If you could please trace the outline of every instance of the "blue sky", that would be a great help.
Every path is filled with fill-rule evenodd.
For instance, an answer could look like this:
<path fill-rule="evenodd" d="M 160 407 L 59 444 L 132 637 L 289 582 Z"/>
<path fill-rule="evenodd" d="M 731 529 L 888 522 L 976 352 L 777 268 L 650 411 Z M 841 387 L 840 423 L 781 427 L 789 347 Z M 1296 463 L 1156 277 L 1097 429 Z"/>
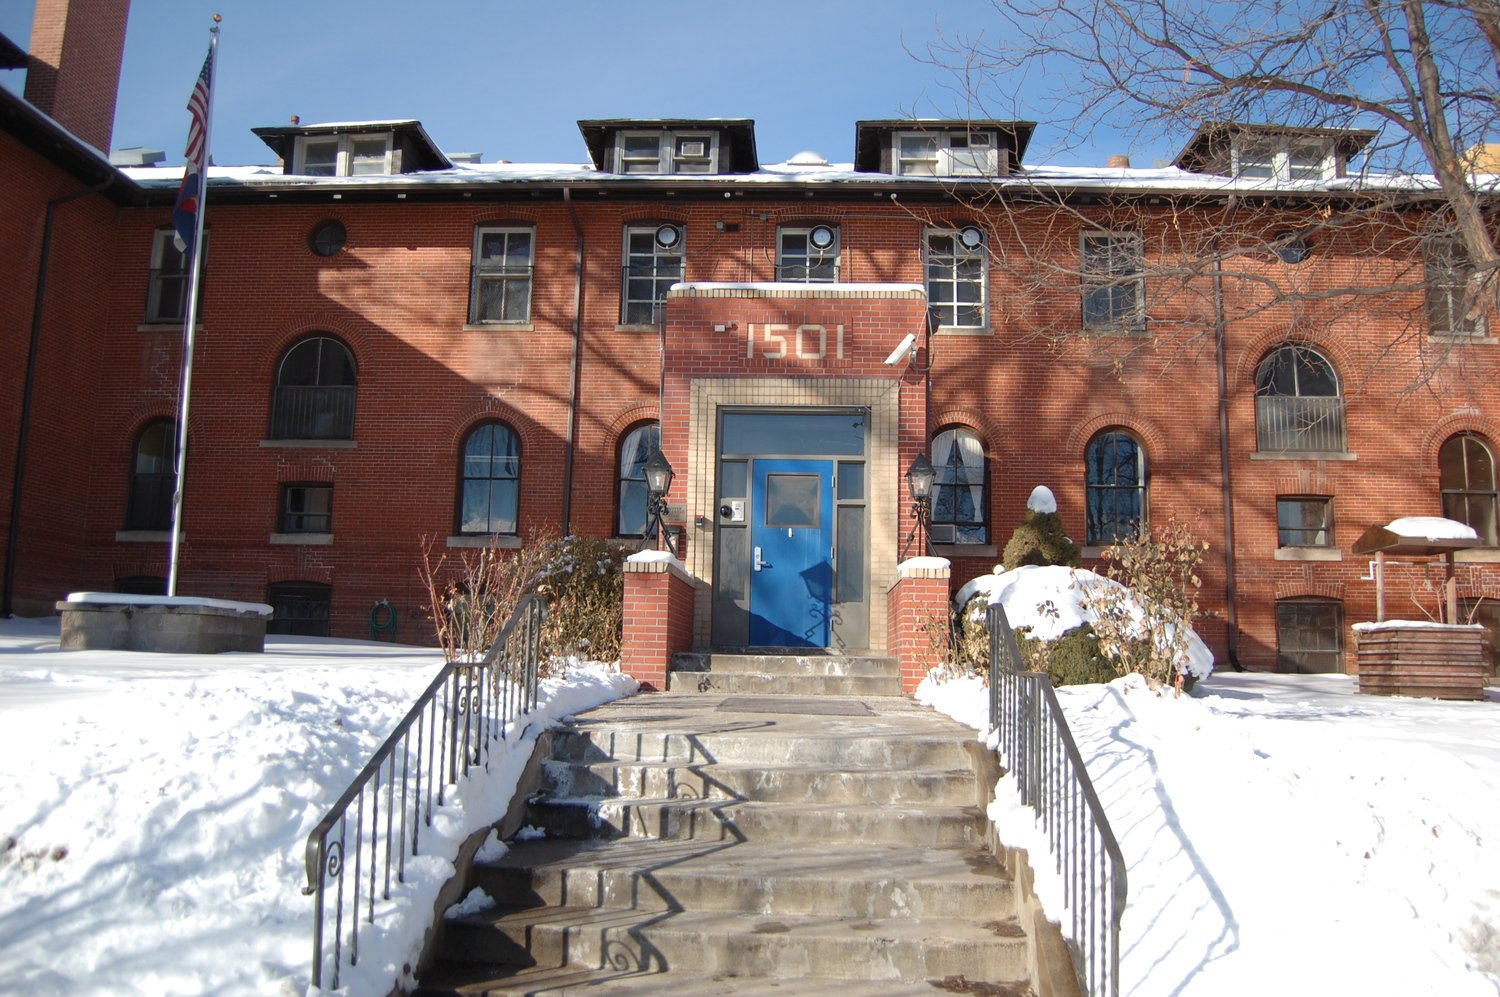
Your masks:
<path fill-rule="evenodd" d="M 575 123 L 583 117 L 746 117 L 755 119 L 760 160 L 775 163 L 810 148 L 837 162 L 851 160 L 856 119 L 962 116 L 1035 117 L 1024 105 L 970 108 L 955 75 L 918 59 L 939 33 L 971 33 L 985 29 L 991 9 L 984 0 L 762 0 L 755 4 L 717 0 L 565 1 L 518 3 L 507 0 L 137 0 L 131 6 L 114 144 L 163 149 L 169 163 L 180 163 L 187 121 L 184 104 L 206 49 L 211 13 L 224 15 L 212 142 L 213 159 L 222 165 L 269 162 L 273 154 L 249 129 L 286 124 L 294 113 L 307 122 L 417 117 L 445 151 L 480 151 L 485 161 L 582 162 L 587 157 Z M 1048 155 L 1060 137 L 1042 123 L 1026 161 L 1101 164 L 1110 153 L 1129 151 L 1141 167 L 1174 155 L 1187 133 L 1156 143 L 1107 135 L 1082 152 Z M 33 3 L 29 0 L 0 3 L 0 32 L 27 48 Z M 22 73 L 0 71 L 0 83 L 19 90 Z"/>

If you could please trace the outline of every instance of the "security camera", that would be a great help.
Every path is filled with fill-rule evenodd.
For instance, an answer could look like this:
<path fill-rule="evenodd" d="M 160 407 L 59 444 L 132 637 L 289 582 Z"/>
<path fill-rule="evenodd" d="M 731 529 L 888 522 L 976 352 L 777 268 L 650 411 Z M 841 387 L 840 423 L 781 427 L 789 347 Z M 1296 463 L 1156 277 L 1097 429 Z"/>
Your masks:
<path fill-rule="evenodd" d="M 913 349 L 916 339 L 915 333 L 908 333 L 883 362 L 885 366 L 896 367 L 906 359 Z"/>

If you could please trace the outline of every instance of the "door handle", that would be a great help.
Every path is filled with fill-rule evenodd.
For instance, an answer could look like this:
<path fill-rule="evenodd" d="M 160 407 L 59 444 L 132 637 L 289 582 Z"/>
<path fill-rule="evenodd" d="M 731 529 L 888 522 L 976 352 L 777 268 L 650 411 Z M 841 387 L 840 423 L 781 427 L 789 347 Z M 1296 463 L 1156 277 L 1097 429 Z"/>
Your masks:
<path fill-rule="evenodd" d="M 753 570 L 759 572 L 765 567 L 770 567 L 769 563 L 763 560 L 762 546 L 755 546 L 753 550 Z"/>

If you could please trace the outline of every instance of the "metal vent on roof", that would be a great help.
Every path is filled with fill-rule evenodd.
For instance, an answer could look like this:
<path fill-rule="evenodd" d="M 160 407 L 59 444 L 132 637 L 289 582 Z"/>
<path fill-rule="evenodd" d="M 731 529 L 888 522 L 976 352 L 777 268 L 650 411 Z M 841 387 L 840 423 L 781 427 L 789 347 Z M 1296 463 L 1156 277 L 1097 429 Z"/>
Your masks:
<path fill-rule="evenodd" d="M 455 152 L 446 154 L 450 162 L 455 163 L 477 164 L 481 163 L 481 158 L 482 154 L 479 152 Z"/>
<path fill-rule="evenodd" d="M 787 162 L 791 165 L 806 166 L 825 166 L 829 165 L 827 160 L 819 153 L 814 151 L 807 150 L 797 153 Z"/>
<path fill-rule="evenodd" d="M 110 164 L 119 167 L 134 167 L 155 166 L 165 161 L 165 154 L 162 150 L 139 147 L 132 147 L 114 150 L 109 157 Z"/>

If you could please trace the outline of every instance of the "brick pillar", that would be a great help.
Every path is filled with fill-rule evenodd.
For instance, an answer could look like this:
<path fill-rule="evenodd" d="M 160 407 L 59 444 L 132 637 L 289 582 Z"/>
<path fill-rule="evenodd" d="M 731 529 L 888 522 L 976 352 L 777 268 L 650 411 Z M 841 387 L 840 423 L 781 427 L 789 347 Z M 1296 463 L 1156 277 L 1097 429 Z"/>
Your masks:
<path fill-rule="evenodd" d="M 898 582 L 888 591 L 888 653 L 898 660 L 903 693 L 911 694 L 931 669 L 942 661 L 946 645 L 946 629 L 949 619 L 949 595 L 950 563 L 944 558 L 925 557 L 910 559 L 898 565 Z"/>
<path fill-rule="evenodd" d="M 627 559 L 624 565 L 624 602 L 621 650 L 621 670 L 639 681 L 643 690 L 666 690 L 667 676 L 673 654 L 691 649 L 693 640 L 694 582 L 677 560 L 635 561 Z"/>

